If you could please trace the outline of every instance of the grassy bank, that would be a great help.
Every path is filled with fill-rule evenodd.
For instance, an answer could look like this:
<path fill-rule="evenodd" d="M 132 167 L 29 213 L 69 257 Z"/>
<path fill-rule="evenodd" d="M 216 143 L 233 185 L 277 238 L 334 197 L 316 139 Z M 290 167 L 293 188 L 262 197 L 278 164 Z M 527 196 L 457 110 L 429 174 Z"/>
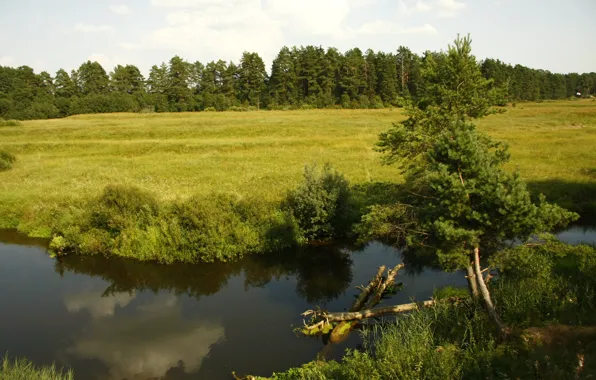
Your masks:
<path fill-rule="evenodd" d="M 97 226 L 88 211 L 97 205 L 108 185 L 135 186 L 147 194 L 155 208 L 130 222 L 143 227 L 143 235 L 124 234 L 128 245 L 119 252 L 140 252 L 135 242 L 164 240 L 171 241 L 179 231 L 171 231 L 157 238 L 151 234 L 157 224 L 180 219 L 180 212 L 191 210 L 193 217 L 221 212 L 207 224 L 214 236 L 231 236 L 224 245 L 234 247 L 233 257 L 241 250 L 258 251 L 267 248 L 278 227 L 292 235 L 292 225 L 280 211 L 280 204 L 288 192 L 300 183 L 304 165 L 313 162 L 330 162 L 355 186 L 362 206 L 380 196 L 378 182 L 399 182 L 395 168 L 380 165 L 380 155 L 373 150 L 378 134 L 403 117 L 399 109 L 366 110 L 265 111 L 241 113 L 117 114 L 72 117 L 59 120 L 30 121 L 0 129 L 0 149 L 15 155 L 17 159 L 11 169 L 0 173 L 0 227 L 18 227 L 31 235 L 46 236 L 57 233 L 80 237 L 77 243 L 102 248 L 102 237 L 83 242 L 79 229 L 94 230 Z M 596 215 L 596 202 L 592 196 L 596 183 L 596 101 L 569 101 L 521 104 L 508 108 L 506 113 L 480 120 L 479 127 L 497 139 L 510 142 L 513 166 L 517 166 L 533 190 L 545 193 L 549 199 L 580 212 Z M 165 247 L 197 247 L 183 242 Z M 129 226 L 119 223 L 116 232 L 126 231 Z M 109 232 L 114 232 L 113 220 L 107 222 Z M 234 226 L 230 232 L 217 223 Z M 84 216 L 90 222 L 77 227 Z M 236 241 L 249 241 L 248 245 L 237 245 Z"/>
<path fill-rule="evenodd" d="M 73 380 L 74 376 L 72 372 L 64 372 L 55 368 L 54 366 L 38 367 L 33 365 L 32 363 L 25 359 L 19 359 L 11 360 L 6 357 L 5 356 L 0 367 L 0 380 L 33 380 L 31 379 L 40 380 Z"/>
<path fill-rule="evenodd" d="M 494 259 L 493 265 L 501 270 L 499 279 L 492 282 L 491 287 L 499 313 L 512 332 L 504 342 L 498 338 L 485 312 L 465 298 L 459 303 L 447 302 L 446 298 L 458 293 L 448 289 L 439 291 L 434 295 L 440 301 L 433 307 L 397 317 L 395 321 L 367 328 L 364 336 L 365 346 L 363 350 L 349 352 L 341 361 L 314 362 L 273 375 L 274 379 L 528 379 L 588 379 L 596 375 L 596 320 L 593 315 L 596 310 L 596 248 L 587 246 L 574 247 L 554 242 L 538 247 L 525 247 L 503 252 Z M 468 289 L 463 289 L 460 295 L 466 297 Z"/>

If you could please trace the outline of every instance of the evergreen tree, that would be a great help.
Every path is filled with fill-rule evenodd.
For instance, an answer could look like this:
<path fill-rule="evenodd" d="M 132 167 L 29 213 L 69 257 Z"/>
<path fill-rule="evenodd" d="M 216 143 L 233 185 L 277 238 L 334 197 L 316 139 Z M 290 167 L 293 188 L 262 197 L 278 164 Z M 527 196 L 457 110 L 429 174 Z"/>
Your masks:
<path fill-rule="evenodd" d="M 405 177 L 405 197 L 403 203 L 392 207 L 390 212 L 374 212 L 365 218 L 376 230 L 391 230 L 406 242 L 409 249 L 418 254 L 435 256 L 445 269 L 466 269 L 472 295 L 477 300 L 479 288 L 487 311 L 502 334 L 503 327 L 495 310 L 480 267 L 480 252 L 488 253 L 491 249 L 514 239 L 527 239 L 530 235 L 564 225 L 578 216 L 546 202 L 542 196 L 537 203 L 533 202 L 525 184 L 517 172 L 511 173 L 502 168 L 509 159 L 507 147 L 477 130 L 470 120 L 489 114 L 490 97 L 486 90 L 488 81 L 482 77 L 480 69 L 471 53 L 471 39 L 459 37 L 442 57 L 443 66 L 437 66 L 436 60 L 429 61 L 422 71 L 423 79 L 431 85 L 425 96 L 424 108 L 408 108 L 409 118 L 381 135 L 378 147 L 387 154 L 388 162 L 398 163 Z"/>
<path fill-rule="evenodd" d="M 132 94 L 145 91 L 145 80 L 139 69 L 133 65 L 125 65 L 127 66 L 117 65 L 112 73 L 110 73 L 112 91 L 129 94 Z"/>
<path fill-rule="evenodd" d="M 189 86 L 190 74 L 190 65 L 178 56 L 174 56 L 169 63 L 167 74 L 167 85 L 165 93 L 166 93 L 169 105 L 169 109 L 172 111 L 178 111 L 178 112 L 191 110 L 193 102 L 192 91 Z"/>
<path fill-rule="evenodd" d="M 397 104 L 398 92 L 398 82 L 397 69 L 394 55 L 378 52 L 376 59 L 377 85 L 377 89 L 376 93 L 380 96 L 383 102 L 387 105 L 393 105 Z"/>
<path fill-rule="evenodd" d="M 244 52 L 239 65 L 238 74 L 238 87 L 239 91 L 238 95 L 241 102 L 245 102 L 252 106 L 260 108 L 263 96 L 265 92 L 265 83 L 267 76 L 264 63 L 261 57 L 256 53 Z"/>
<path fill-rule="evenodd" d="M 269 84 L 270 98 L 273 103 L 281 106 L 294 105 L 299 103 L 296 93 L 296 87 L 297 81 L 295 63 L 296 58 L 290 49 L 284 46 L 273 61 L 271 71 L 271 76 Z"/>
<path fill-rule="evenodd" d="M 54 80 L 55 94 L 59 97 L 70 98 L 76 94 L 76 90 L 74 82 L 66 71 L 60 68 L 56 73 Z"/>
<path fill-rule="evenodd" d="M 97 62 L 87 61 L 80 66 L 77 72 L 78 86 L 79 84 L 81 93 L 85 95 L 90 94 L 98 94 L 107 93 L 109 85 L 109 78 L 103 67 Z"/>

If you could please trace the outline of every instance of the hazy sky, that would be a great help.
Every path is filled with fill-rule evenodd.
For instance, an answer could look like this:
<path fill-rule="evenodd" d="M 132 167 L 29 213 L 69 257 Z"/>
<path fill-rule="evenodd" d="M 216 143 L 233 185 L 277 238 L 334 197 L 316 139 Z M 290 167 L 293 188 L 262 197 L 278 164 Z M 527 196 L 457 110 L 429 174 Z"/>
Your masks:
<path fill-rule="evenodd" d="M 179 55 L 188 60 L 205 62 L 217 59 L 238 61 L 243 51 L 256 51 L 264 58 L 268 68 L 281 46 L 308 45 L 334 46 L 343 51 L 356 47 L 393 52 L 402 44 L 417 52 L 445 49 L 458 33 L 472 35 L 474 53 L 478 58 L 493 57 L 508 62 L 559 72 L 596 72 L 596 38 L 594 34 L 596 18 L 596 0 L 85 0 L 0 0 L 0 65 L 30 65 L 37 71 L 46 70 L 53 74 L 58 68 L 73 69 L 88 59 L 99 61 L 108 72 L 117 64 L 134 63 L 146 74 L 151 66 Z"/>

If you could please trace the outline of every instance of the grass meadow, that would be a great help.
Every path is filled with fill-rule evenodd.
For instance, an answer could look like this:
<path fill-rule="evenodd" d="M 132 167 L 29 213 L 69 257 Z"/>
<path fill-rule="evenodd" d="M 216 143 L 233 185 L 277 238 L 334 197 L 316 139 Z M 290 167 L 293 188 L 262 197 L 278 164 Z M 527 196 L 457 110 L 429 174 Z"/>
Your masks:
<path fill-rule="evenodd" d="M 0 149 L 15 155 L 17 159 L 12 169 L 0 173 L 0 227 L 16 227 L 26 213 L 30 218 L 46 207 L 60 207 L 98 195 L 109 184 L 134 185 L 149 192 L 162 201 L 180 200 L 196 194 L 227 193 L 277 202 L 300 181 L 305 164 L 330 162 L 354 184 L 381 181 L 400 182 L 396 168 L 381 165 L 380 154 L 373 150 L 378 134 L 404 118 L 401 109 L 375 110 L 330 110 L 132 114 L 83 115 L 53 120 L 27 121 L 20 125 L 0 127 Z M 523 177 L 534 187 L 568 207 L 581 200 L 589 203 L 588 197 L 596 188 L 596 101 L 519 103 L 505 112 L 478 121 L 479 128 L 495 138 L 509 143 L 512 155 L 511 168 L 518 167 Z"/>

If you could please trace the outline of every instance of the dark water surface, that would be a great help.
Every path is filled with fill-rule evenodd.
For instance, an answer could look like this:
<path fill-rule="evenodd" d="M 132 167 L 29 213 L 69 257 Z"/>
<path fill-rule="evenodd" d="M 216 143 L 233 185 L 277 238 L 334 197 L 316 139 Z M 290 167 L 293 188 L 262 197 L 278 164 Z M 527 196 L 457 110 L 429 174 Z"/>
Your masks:
<path fill-rule="evenodd" d="M 333 311 L 342 311 L 352 303 L 356 285 L 366 284 L 380 265 L 393 266 L 402 261 L 398 250 L 376 242 L 361 250 L 342 247 L 320 247 L 263 257 L 253 257 L 231 264 L 179 265 L 168 266 L 99 257 L 68 257 L 57 261 L 47 256 L 45 240 L 27 238 L 13 231 L 0 231 L 0 355 L 8 351 L 10 356 L 26 357 L 38 364 L 52 364 L 73 368 L 77 379 L 107 380 L 136 379 L 228 379 L 233 370 L 238 374 L 269 375 L 312 360 L 325 347 L 321 339 L 297 337 L 291 327 L 301 323 L 300 313 L 317 305 Z M 431 295 L 434 288 L 447 285 L 466 286 L 462 273 L 449 274 L 427 269 L 419 273 L 399 272 L 398 281 L 404 282 L 404 289 L 392 298 L 391 303 L 407 302 L 413 298 L 421 301 Z M 571 243 L 582 241 L 596 243 L 596 230 L 574 227 L 561 234 L 561 238 Z M 327 358 L 340 358 L 347 347 L 357 347 L 360 338 L 353 333 L 348 341 L 331 349 Z"/>

